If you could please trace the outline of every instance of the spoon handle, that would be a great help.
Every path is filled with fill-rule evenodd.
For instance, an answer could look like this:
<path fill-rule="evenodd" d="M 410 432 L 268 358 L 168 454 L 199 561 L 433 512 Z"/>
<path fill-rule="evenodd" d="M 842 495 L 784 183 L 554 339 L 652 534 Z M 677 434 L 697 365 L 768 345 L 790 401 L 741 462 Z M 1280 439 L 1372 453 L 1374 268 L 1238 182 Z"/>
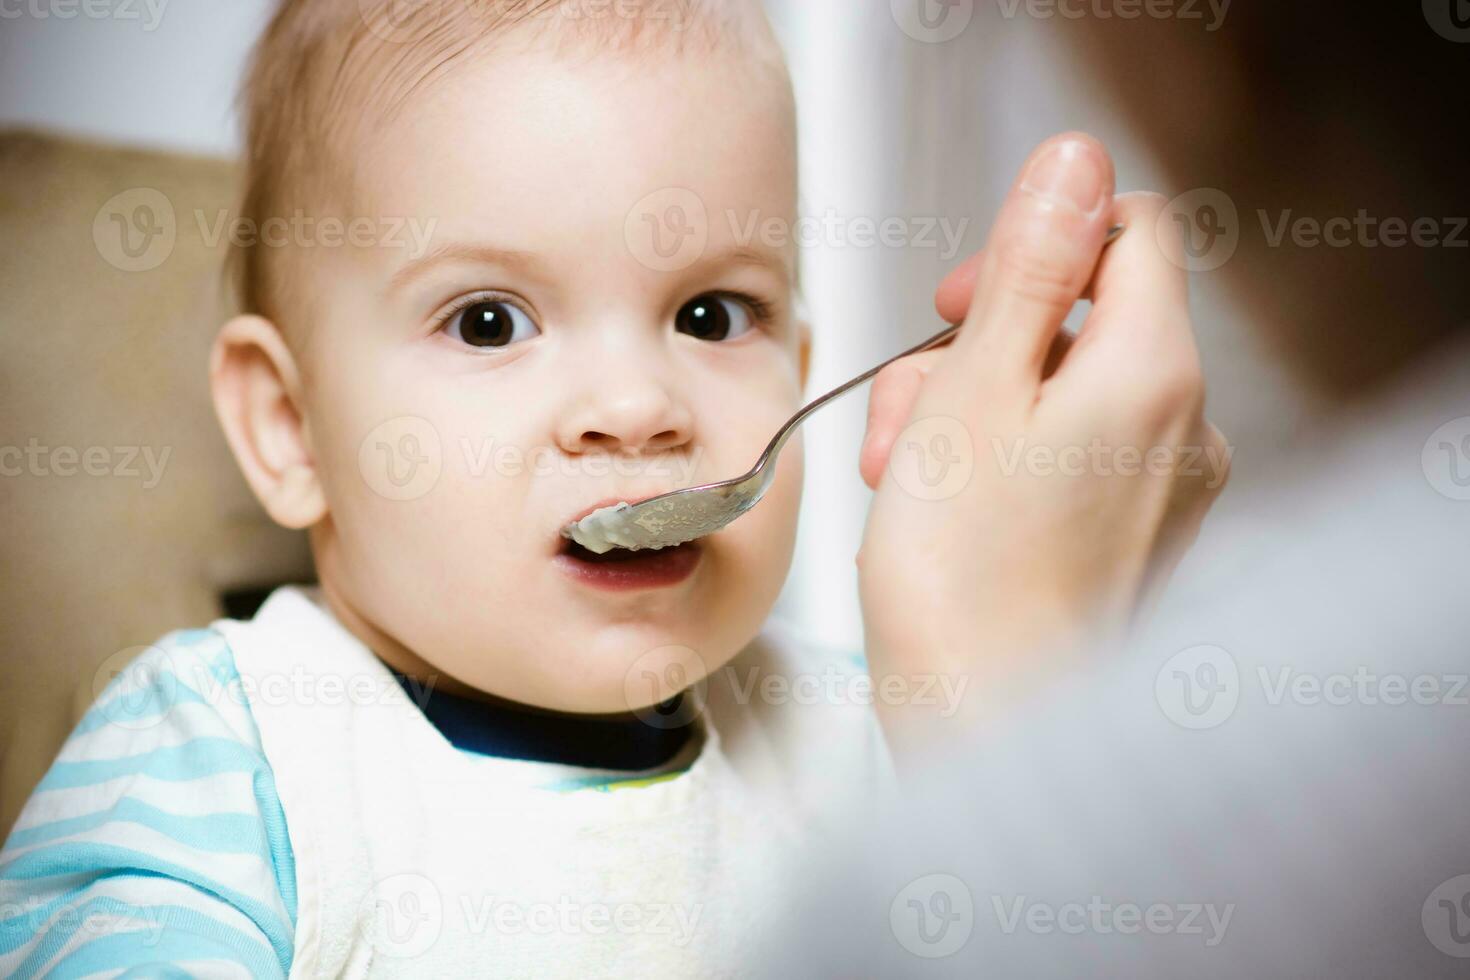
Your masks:
<path fill-rule="evenodd" d="M 884 361 L 807 404 L 786 422 L 773 438 L 754 468 L 753 472 L 760 471 L 769 460 L 777 454 L 795 429 L 818 409 L 874 377 L 883 369 L 897 360 L 928 350 L 937 348 L 950 342 L 960 329 L 961 324 L 953 324 L 926 340 Z M 1115 225 L 1109 229 L 1103 243 L 1104 247 L 1113 243 L 1126 230 L 1124 225 Z"/>
<path fill-rule="evenodd" d="M 905 357 L 944 345 L 954 338 L 960 328 L 960 324 L 953 324 L 927 340 L 882 362 L 809 403 L 788 420 L 776 434 L 756 465 L 756 469 L 761 469 L 768 460 L 780 451 L 793 431 L 812 414 L 823 406 L 869 380 L 890 364 Z"/>

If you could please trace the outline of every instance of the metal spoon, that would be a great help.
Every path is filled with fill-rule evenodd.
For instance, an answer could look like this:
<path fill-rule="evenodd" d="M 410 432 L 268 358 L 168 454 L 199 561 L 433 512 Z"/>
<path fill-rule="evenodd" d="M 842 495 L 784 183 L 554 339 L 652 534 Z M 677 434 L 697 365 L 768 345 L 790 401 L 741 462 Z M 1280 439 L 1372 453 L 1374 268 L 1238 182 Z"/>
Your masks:
<path fill-rule="evenodd" d="M 949 343 L 961 327 L 955 323 L 923 342 L 890 358 L 805 405 L 780 428 L 750 471 L 736 478 L 668 492 L 634 504 L 623 502 L 594 512 L 562 529 L 562 535 L 599 555 L 618 547 L 630 550 L 657 549 L 678 545 L 717 532 L 755 506 L 763 497 L 774 478 L 776 458 L 799 426 L 814 412 L 867 381 L 896 360 Z M 1110 228 L 1103 245 L 1112 244 L 1125 230 L 1121 225 Z"/>

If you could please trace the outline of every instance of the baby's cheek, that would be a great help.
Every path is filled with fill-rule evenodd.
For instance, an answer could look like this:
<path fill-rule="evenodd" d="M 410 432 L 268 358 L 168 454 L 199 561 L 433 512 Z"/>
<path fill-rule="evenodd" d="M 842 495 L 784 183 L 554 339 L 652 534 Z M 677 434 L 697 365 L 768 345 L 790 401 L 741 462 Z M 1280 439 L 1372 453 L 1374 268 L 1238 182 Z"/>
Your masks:
<path fill-rule="evenodd" d="M 779 458 L 776 478 L 758 505 L 728 528 L 721 537 L 728 537 L 727 551 L 731 560 L 723 572 L 736 580 L 722 583 L 721 587 L 737 597 L 741 605 L 741 615 L 753 617 L 757 628 L 768 612 L 783 584 L 792 560 L 802 488 L 803 463 L 800 443 L 792 440 Z"/>
<path fill-rule="evenodd" d="M 804 454 L 800 436 L 796 436 L 784 449 L 778 463 L 778 473 L 767 496 L 773 496 L 769 540 L 780 565 L 780 576 L 783 580 L 793 555 L 804 479 Z"/>

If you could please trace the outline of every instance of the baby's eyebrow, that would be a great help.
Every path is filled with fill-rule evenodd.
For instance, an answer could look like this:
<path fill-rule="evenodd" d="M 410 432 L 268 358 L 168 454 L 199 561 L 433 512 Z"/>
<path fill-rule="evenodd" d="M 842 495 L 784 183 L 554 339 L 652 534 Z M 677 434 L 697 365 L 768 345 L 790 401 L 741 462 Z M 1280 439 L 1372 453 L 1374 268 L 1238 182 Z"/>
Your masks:
<path fill-rule="evenodd" d="M 539 265 L 540 259 L 535 253 L 485 244 L 450 242 L 439 245 L 424 255 L 410 261 L 392 275 L 389 283 L 390 289 L 397 290 L 413 280 L 423 275 L 435 266 L 455 262 L 470 262 L 481 264 L 501 266 L 512 271 L 528 274 Z"/>
<path fill-rule="evenodd" d="M 715 269 L 731 265 L 739 265 L 752 266 L 766 270 L 776 275 L 785 286 L 789 286 L 791 277 L 787 262 L 779 253 L 742 245 L 708 253 L 693 265 L 693 270 L 697 271 L 704 267 Z"/>
<path fill-rule="evenodd" d="M 541 265 L 541 257 L 535 253 L 480 243 L 450 242 L 437 246 L 426 254 L 410 261 L 391 276 L 388 289 L 395 291 L 439 265 L 460 262 L 495 265 L 525 276 L 532 276 Z M 752 266 L 766 270 L 777 276 L 785 286 L 790 284 L 790 274 L 783 256 L 763 249 L 742 245 L 703 254 L 688 272 L 698 272 L 702 269 L 716 269 L 732 265 Z"/>

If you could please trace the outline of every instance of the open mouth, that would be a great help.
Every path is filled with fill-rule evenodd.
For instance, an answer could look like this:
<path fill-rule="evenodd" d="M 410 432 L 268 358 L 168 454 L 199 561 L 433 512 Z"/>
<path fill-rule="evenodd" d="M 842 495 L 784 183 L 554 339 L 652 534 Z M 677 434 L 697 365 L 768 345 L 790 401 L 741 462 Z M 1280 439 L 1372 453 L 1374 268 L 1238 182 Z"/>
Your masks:
<path fill-rule="evenodd" d="M 630 550 L 616 547 L 603 554 L 597 554 L 569 539 L 564 539 L 555 560 L 565 571 L 584 584 L 597 588 L 615 591 L 668 587 L 682 582 L 693 573 L 702 556 L 702 545 L 697 541 L 657 550 Z"/>
<path fill-rule="evenodd" d="M 637 551 L 616 547 L 605 553 L 601 554 L 592 551 L 570 539 L 565 539 L 560 553 L 579 561 L 598 564 L 634 561 L 656 555 L 657 551 L 641 550 Z"/>
<path fill-rule="evenodd" d="M 661 588 L 675 585 L 689 578 L 700 562 L 703 551 L 703 544 L 699 540 L 667 548 L 634 550 L 616 547 L 599 554 L 565 536 L 559 535 L 554 560 L 560 568 L 580 583 L 599 589 L 614 591 Z M 622 502 L 635 503 L 649 495 L 604 500 L 587 507 L 564 523 L 563 527 L 580 520 L 595 511 Z"/>

